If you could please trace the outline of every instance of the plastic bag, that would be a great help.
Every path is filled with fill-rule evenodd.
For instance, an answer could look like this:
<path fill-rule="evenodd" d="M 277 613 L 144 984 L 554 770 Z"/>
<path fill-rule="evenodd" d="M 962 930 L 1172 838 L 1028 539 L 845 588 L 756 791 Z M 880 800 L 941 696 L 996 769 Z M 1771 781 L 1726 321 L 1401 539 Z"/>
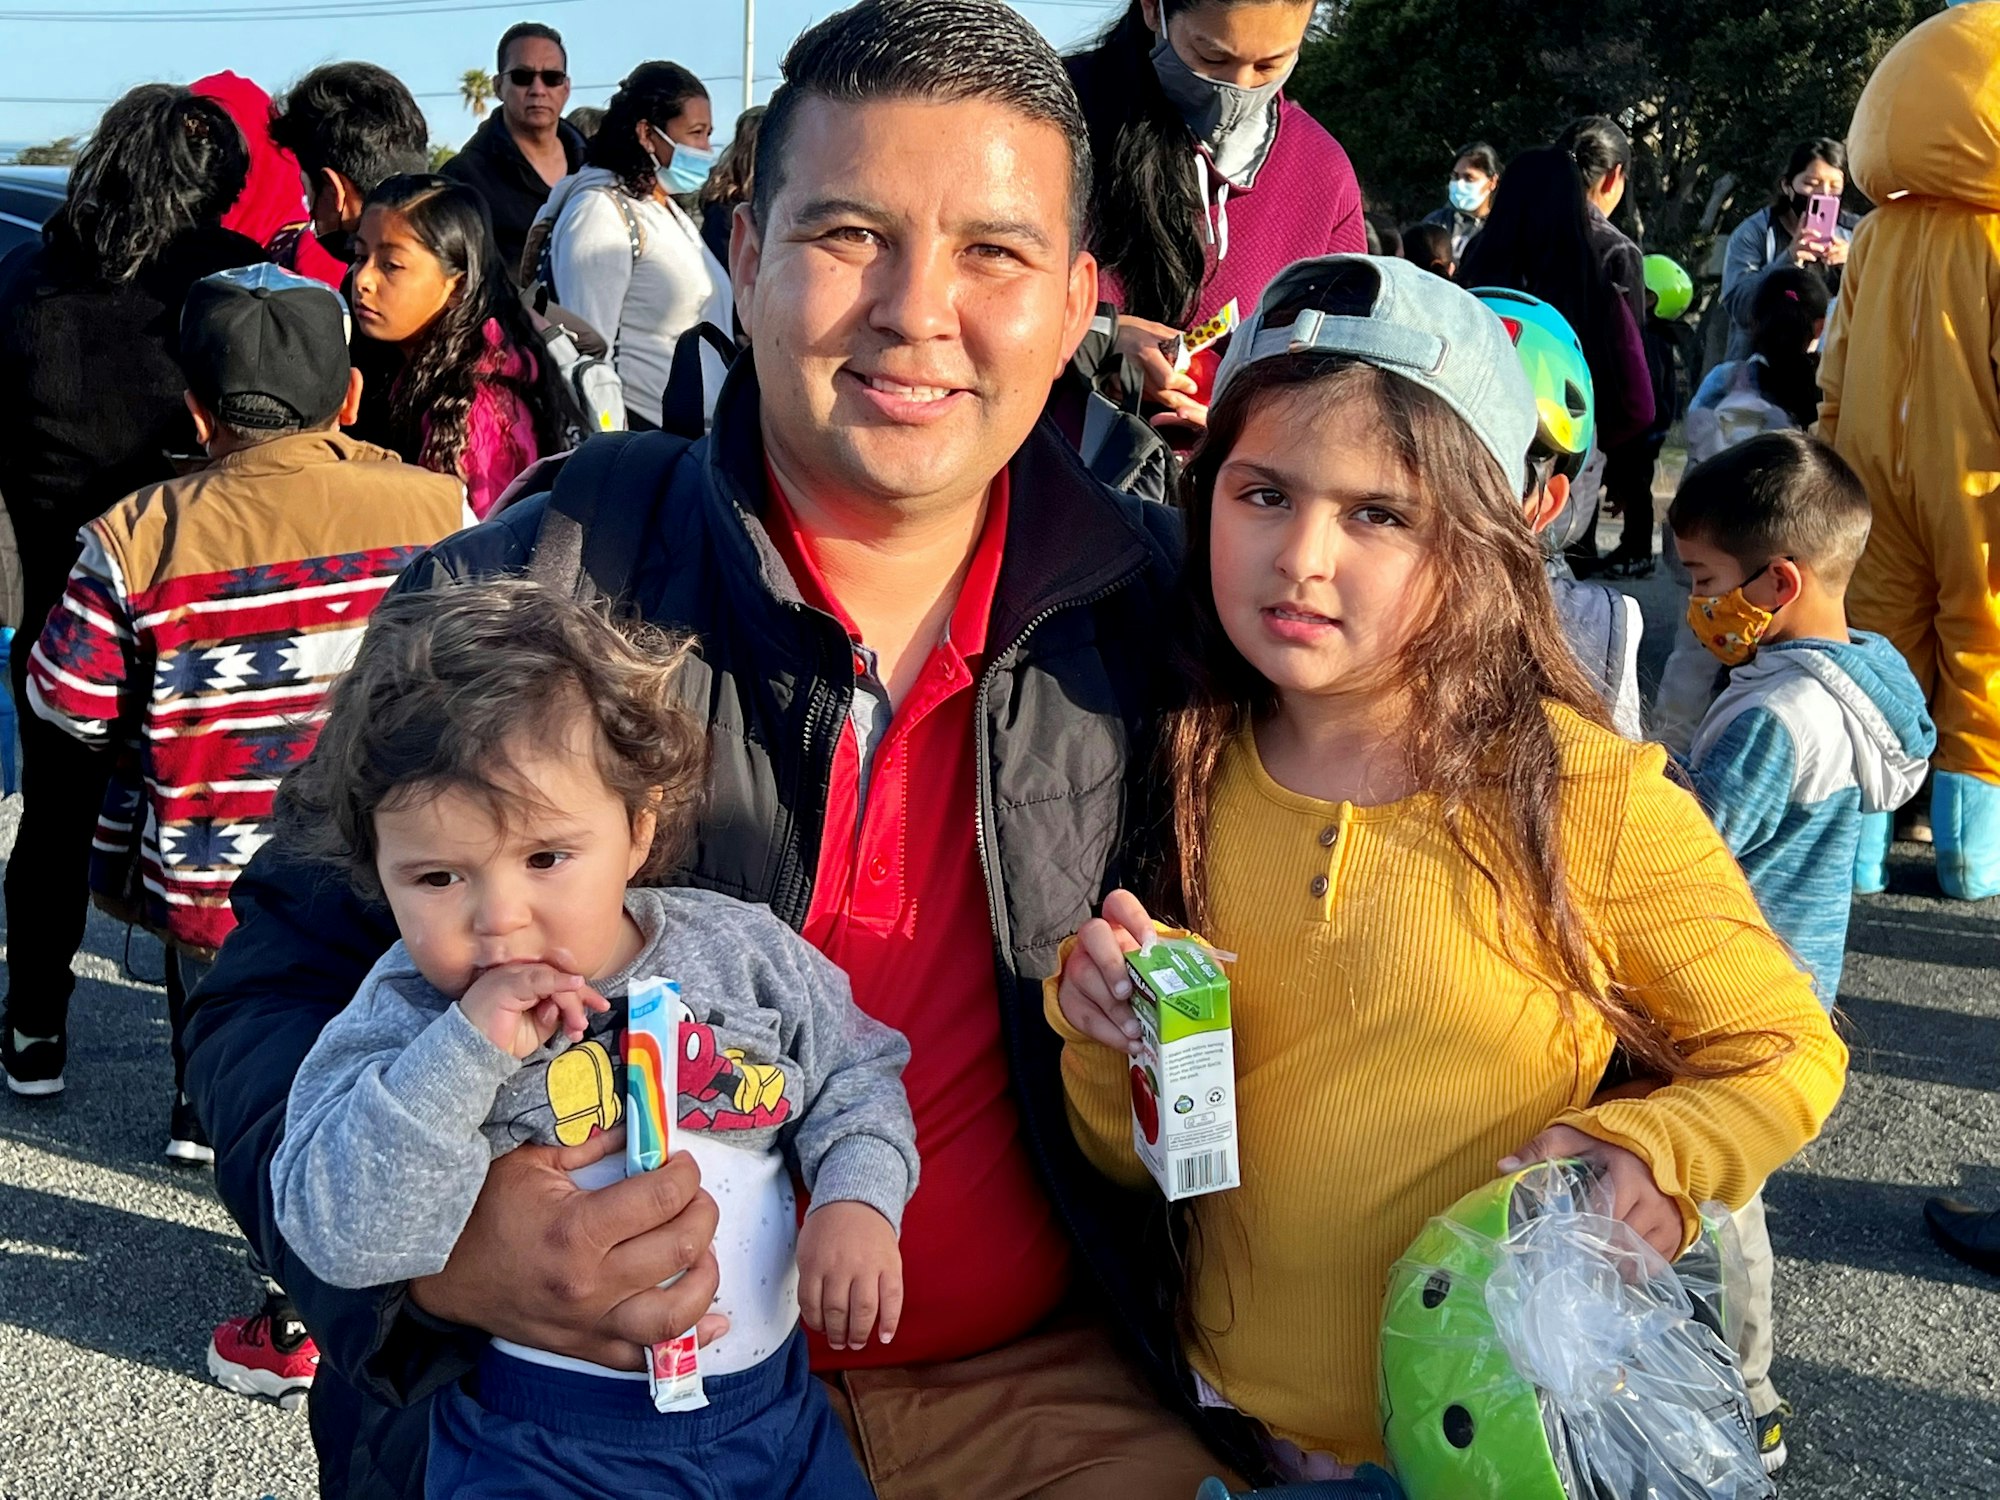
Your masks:
<path fill-rule="evenodd" d="M 1471 1195 L 1432 1222 L 1393 1269 L 1383 1331 L 1384 1441 L 1411 1500 L 1466 1500 L 1560 1496 L 1576 1500 L 1769 1500 L 1776 1488 L 1762 1470 L 1750 1406 L 1731 1346 L 1732 1300 L 1746 1284 L 1729 1214 L 1719 1205 L 1703 1206 L 1703 1231 L 1687 1254 L 1671 1266 L 1610 1212 L 1610 1189 L 1579 1162 L 1538 1164 Z"/>

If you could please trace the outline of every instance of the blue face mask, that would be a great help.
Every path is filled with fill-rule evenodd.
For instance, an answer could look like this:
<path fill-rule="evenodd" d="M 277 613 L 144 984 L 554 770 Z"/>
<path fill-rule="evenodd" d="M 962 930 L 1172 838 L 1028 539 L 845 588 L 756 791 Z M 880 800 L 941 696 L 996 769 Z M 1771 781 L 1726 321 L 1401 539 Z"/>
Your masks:
<path fill-rule="evenodd" d="M 1485 200 L 1490 190 L 1487 186 L 1461 179 L 1453 178 L 1448 186 L 1448 198 L 1451 206 L 1460 213 L 1474 213 Z"/>
<path fill-rule="evenodd" d="M 655 128 L 654 134 L 661 144 L 671 146 L 672 154 L 667 163 L 655 167 L 661 187 L 670 195 L 683 195 L 696 193 L 704 186 L 716 163 L 718 154 L 671 141 Z"/>

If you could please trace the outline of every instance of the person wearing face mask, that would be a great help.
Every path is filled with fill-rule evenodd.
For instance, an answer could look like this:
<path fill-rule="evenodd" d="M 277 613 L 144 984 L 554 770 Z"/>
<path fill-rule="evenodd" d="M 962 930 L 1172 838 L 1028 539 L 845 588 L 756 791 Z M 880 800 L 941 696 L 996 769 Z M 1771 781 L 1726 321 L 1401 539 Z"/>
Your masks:
<path fill-rule="evenodd" d="M 1462 258 L 1466 246 L 1485 224 L 1501 174 L 1501 165 L 1496 148 L 1483 141 L 1474 141 L 1462 147 L 1456 155 L 1447 192 L 1447 204 L 1424 219 L 1423 223 L 1446 228 L 1451 234 L 1451 258 L 1454 263 Z"/>
<path fill-rule="evenodd" d="M 1200 426 L 1207 415 L 1200 384 L 1168 354 L 1176 338 L 1234 307 L 1246 318 L 1275 273 L 1294 261 L 1334 253 L 1362 253 L 1366 243 L 1361 196 L 1352 166 L 1338 141 L 1281 91 L 1294 68 L 1314 10 L 1311 0 L 1129 0 L 1129 8 L 1092 49 L 1066 58 L 1088 124 L 1093 156 L 1093 246 L 1101 267 L 1101 294 L 1118 313 L 1116 351 L 1138 367 L 1147 401 L 1169 422 Z"/>
<path fill-rule="evenodd" d="M 1839 198 L 1847 186 L 1848 153 L 1842 140 L 1821 137 L 1800 142 L 1793 150 L 1777 182 L 1771 201 L 1740 223 L 1729 238 L 1724 264 L 1722 298 L 1731 321 L 1726 356 L 1730 361 L 1747 358 L 1752 351 L 1752 309 L 1764 278 L 1774 270 L 1794 266 L 1819 268 L 1835 296 L 1858 215 L 1840 212 L 1832 236 L 1816 235 L 1805 223 L 1812 197 L 1823 194 Z"/>
<path fill-rule="evenodd" d="M 536 221 L 550 224 L 545 243 L 546 278 L 560 304 L 605 334 L 612 346 L 611 359 L 624 387 L 631 429 L 658 428 L 676 344 L 682 334 L 704 321 L 726 332 L 730 326 L 729 274 L 704 243 L 699 228 L 678 200 L 700 191 L 713 165 L 711 105 L 706 89 L 695 75 L 671 61 L 649 61 L 638 66 L 619 87 L 586 151 L 584 168 L 556 186 Z M 721 384 L 719 364 L 703 382 L 711 397 Z M 535 280 L 535 267 L 522 267 L 524 279 Z"/>

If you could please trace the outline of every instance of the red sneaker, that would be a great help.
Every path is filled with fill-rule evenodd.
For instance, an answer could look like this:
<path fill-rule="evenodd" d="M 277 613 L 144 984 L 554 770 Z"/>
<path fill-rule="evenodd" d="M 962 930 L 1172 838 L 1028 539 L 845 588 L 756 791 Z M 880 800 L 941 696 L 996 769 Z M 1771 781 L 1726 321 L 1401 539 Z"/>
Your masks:
<path fill-rule="evenodd" d="M 206 1362 L 213 1377 L 225 1388 L 238 1393 L 272 1398 L 286 1411 L 302 1407 L 318 1370 L 319 1352 L 287 1297 L 273 1292 L 259 1313 L 230 1319 L 215 1329 Z"/>

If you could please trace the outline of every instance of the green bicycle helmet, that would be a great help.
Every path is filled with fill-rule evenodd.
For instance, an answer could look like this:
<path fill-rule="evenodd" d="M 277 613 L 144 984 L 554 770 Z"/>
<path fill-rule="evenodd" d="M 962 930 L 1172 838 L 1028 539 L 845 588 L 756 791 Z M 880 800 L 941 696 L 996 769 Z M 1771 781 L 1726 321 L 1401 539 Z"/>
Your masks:
<path fill-rule="evenodd" d="M 1554 307 L 1527 293 L 1511 289 L 1487 287 L 1471 289 L 1471 294 L 1497 315 L 1507 331 L 1534 392 L 1538 427 L 1532 455 L 1553 458 L 1557 472 L 1573 478 L 1582 470 L 1595 437 L 1594 388 L 1590 369 L 1578 338 L 1566 319 Z"/>
<path fill-rule="evenodd" d="M 1664 321 L 1675 321 L 1682 317 L 1692 304 L 1694 288 L 1689 273 L 1673 260 L 1662 254 L 1648 254 L 1643 259 L 1644 284 L 1658 298 L 1654 316 Z"/>
<path fill-rule="evenodd" d="M 1723 1329 L 1723 1214 L 1706 1214 L 1694 1247 L 1671 1268 L 1609 1213 L 1608 1192 L 1586 1163 L 1537 1163 L 1471 1193 L 1430 1222 L 1391 1270 L 1381 1338 L 1380 1394 L 1385 1450 L 1409 1500 L 1768 1500 L 1776 1493 L 1758 1455 L 1749 1401 Z"/>

